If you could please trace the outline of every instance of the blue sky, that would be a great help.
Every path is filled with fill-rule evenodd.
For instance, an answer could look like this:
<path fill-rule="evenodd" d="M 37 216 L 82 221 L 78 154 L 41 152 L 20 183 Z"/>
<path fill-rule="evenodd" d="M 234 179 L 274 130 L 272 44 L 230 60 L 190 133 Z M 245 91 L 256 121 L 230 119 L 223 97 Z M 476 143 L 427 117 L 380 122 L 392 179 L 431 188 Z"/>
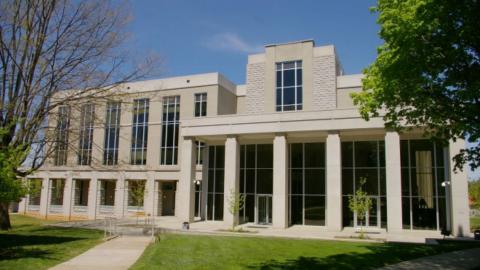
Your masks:
<path fill-rule="evenodd" d="M 359 73 L 375 59 L 376 49 L 382 42 L 378 35 L 379 27 L 376 23 L 376 15 L 370 12 L 369 8 L 375 5 L 376 1 L 366 0 L 359 1 L 351 0 L 324 1 L 314 0 L 244 0 L 240 1 L 198 0 L 144 0 L 131 2 L 133 17 L 128 30 L 130 34 L 128 45 L 137 56 L 156 54 L 162 58 L 161 76 L 174 76 L 212 72 L 220 72 L 237 84 L 244 84 L 247 55 L 261 52 L 265 44 L 284 42 L 306 39 L 314 39 L 317 46 L 334 44 L 346 74 Z M 480 171 L 476 170 L 475 174 L 469 173 L 471 177 L 480 177 Z"/>

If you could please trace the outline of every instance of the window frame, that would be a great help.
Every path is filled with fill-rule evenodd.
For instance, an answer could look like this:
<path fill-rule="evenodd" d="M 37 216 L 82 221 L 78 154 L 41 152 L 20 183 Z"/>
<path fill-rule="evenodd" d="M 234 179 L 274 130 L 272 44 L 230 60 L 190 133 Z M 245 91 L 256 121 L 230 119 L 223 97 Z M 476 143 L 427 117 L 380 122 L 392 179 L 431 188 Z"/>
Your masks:
<path fill-rule="evenodd" d="M 204 92 L 200 93 L 195 93 L 194 96 L 194 116 L 197 117 L 206 117 L 207 115 L 207 102 L 208 96 L 207 92 Z M 205 106 L 202 105 L 205 104 Z"/>
<path fill-rule="evenodd" d="M 301 60 L 294 60 L 296 61 L 277 62 L 275 70 L 276 77 L 275 84 L 275 111 L 279 112 L 290 111 L 299 111 L 303 110 L 303 64 Z M 293 69 L 294 73 L 294 81 L 293 85 L 289 86 L 285 86 L 285 72 Z M 294 104 L 285 104 L 285 95 L 286 89 L 290 89 L 293 88 L 294 92 Z M 285 68 L 285 66 L 293 63 L 293 68 Z M 278 75 L 280 71 L 280 86 Z M 298 71 L 301 75 L 299 80 Z M 280 93 L 280 99 L 278 96 Z M 280 100 L 280 105 L 279 102 L 279 98 Z"/>

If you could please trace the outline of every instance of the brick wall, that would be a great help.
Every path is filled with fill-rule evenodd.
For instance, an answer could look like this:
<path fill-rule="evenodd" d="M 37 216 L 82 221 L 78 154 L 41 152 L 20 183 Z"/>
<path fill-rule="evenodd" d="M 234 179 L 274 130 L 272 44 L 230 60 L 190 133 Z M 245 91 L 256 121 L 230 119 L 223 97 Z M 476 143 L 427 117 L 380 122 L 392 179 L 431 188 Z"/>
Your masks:
<path fill-rule="evenodd" d="M 312 110 L 319 110 L 336 109 L 336 70 L 335 55 L 327 55 L 313 58 L 312 70 L 313 76 Z"/>
<path fill-rule="evenodd" d="M 247 79 L 246 99 L 245 101 L 246 105 L 245 114 L 258 114 L 264 112 L 265 86 L 265 63 L 255 63 L 253 64 L 247 64 Z"/>

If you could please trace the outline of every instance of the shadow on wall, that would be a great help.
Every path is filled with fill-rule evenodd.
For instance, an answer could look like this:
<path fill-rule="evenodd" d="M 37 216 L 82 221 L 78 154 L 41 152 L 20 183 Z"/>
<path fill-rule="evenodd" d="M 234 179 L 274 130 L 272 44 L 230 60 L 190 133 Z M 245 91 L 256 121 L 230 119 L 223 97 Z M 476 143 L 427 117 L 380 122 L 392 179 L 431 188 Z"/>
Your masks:
<path fill-rule="evenodd" d="M 307 257 L 301 256 L 295 259 L 291 259 L 284 261 L 272 260 L 257 264 L 248 266 L 249 269 L 260 269 L 264 270 L 271 269 L 338 269 L 373 269 L 400 262 L 426 256 L 435 255 L 440 253 L 463 249 L 475 248 L 480 246 L 478 243 L 471 242 L 469 243 L 460 243 L 452 241 L 440 241 L 440 245 L 410 244 L 393 243 L 389 244 L 367 246 L 371 253 L 349 253 L 333 255 L 326 257 Z"/>

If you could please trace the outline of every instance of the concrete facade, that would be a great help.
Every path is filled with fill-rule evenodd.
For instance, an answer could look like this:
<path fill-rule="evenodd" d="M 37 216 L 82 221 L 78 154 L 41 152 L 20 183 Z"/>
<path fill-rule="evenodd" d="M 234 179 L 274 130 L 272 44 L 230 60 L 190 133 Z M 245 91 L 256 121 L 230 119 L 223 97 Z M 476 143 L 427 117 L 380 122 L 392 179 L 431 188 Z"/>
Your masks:
<path fill-rule="evenodd" d="M 108 216 L 173 215 L 184 221 L 193 222 L 196 218 L 206 222 L 221 220 L 225 226 L 245 222 L 259 223 L 279 229 L 299 224 L 307 226 L 313 223 L 321 230 L 335 232 L 345 230 L 352 218 L 346 206 L 349 194 L 347 182 L 350 170 L 354 172 L 352 182 L 359 182 L 355 171 L 367 170 L 360 165 L 346 165 L 350 142 L 359 143 L 358 150 L 352 143 L 354 160 L 364 158 L 360 146 L 370 145 L 376 152 L 376 165 L 367 164 L 378 182 L 372 185 L 381 194 L 374 198 L 376 205 L 368 214 L 370 229 L 393 233 L 416 230 L 432 230 L 438 232 L 445 228 L 460 236 L 469 233 L 466 173 L 453 171 L 452 158 L 465 144 L 461 139 L 442 149 L 435 146 L 430 150 L 414 150 L 423 139 L 420 129 L 401 134 L 385 129 L 382 117 L 364 121 L 353 104 L 349 94 L 361 90 L 361 75 L 344 75 L 333 45 L 317 47 L 311 39 L 292 43 L 267 45 L 263 54 L 250 55 L 248 59 L 246 85 L 235 85 L 218 73 L 212 73 L 125 84 L 120 100 L 121 108 L 118 142 L 118 165 L 104 165 L 106 104 L 95 104 L 95 114 L 99 120 L 94 123 L 92 157 L 91 165 L 77 165 L 77 151 L 70 149 L 66 165 L 56 167 L 51 159 L 38 171 L 26 179 L 42 179 L 39 205 L 31 205 L 28 195 L 20 205 L 20 211 L 47 218 L 76 219 L 96 219 Z M 276 63 L 301 62 L 301 73 L 295 73 L 296 81 L 300 80 L 301 109 L 290 111 L 277 111 L 279 79 Z M 145 165 L 132 165 L 133 101 L 140 98 L 149 98 L 148 134 Z M 168 136 L 163 118 L 165 97 L 180 96 L 176 149 L 177 163 L 161 165 L 162 136 Z M 301 145 L 305 157 L 322 157 L 314 172 L 322 172 L 313 178 L 308 173 L 310 159 L 304 158 L 302 169 L 302 193 L 297 195 L 293 189 L 295 157 L 292 148 Z M 272 149 L 272 168 L 262 168 L 264 160 L 248 158 L 250 149 L 257 151 L 269 151 L 257 146 L 267 145 L 266 149 Z M 246 206 L 240 213 L 232 214 L 229 210 L 231 192 L 246 194 Z M 80 191 L 75 189 L 75 179 L 88 180 L 88 204 L 83 208 L 78 205 Z M 144 181 L 144 198 L 141 206 L 133 207 L 131 195 L 136 181 Z M 196 117 L 195 94 L 206 93 L 206 116 Z M 50 204 L 62 192 L 51 185 L 54 178 L 64 182 L 62 205 Z M 421 176 L 416 167 L 427 163 L 437 169 L 433 175 Z M 312 196 L 308 181 L 315 181 L 323 186 Z M 107 180 L 115 184 L 110 191 L 100 184 Z M 309 148 L 314 146 L 325 151 L 309 154 Z M 428 187 L 428 183 L 444 187 L 444 191 Z M 444 159 L 442 164 L 436 159 L 442 150 Z M 407 147 L 416 151 L 414 155 L 406 155 Z M 294 198 L 302 198 L 302 204 L 295 206 Z M 248 192 L 250 183 L 254 178 L 255 188 Z M 262 181 L 270 177 L 272 182 L 261 186 Z M 205 148 L 199 148 L 196 141 L 204 142 Z M 51 117 L 50 125 L 56 126 L 55 117 Z M 362 220 L 353 214 L 354 224 Z M 418 199 L 427 205 L 418 206 Z M 201 165 L 197 160 L 200 155 L 203 159 Z M 442 169 L 445 173 L 443 178 L 439 173 Z M 255 158 L 263 153 L 255 152 Z M 302 220 L 296 223 L 296 215 Z M 79 140 L 73 136 L 69 140 Z"/>

